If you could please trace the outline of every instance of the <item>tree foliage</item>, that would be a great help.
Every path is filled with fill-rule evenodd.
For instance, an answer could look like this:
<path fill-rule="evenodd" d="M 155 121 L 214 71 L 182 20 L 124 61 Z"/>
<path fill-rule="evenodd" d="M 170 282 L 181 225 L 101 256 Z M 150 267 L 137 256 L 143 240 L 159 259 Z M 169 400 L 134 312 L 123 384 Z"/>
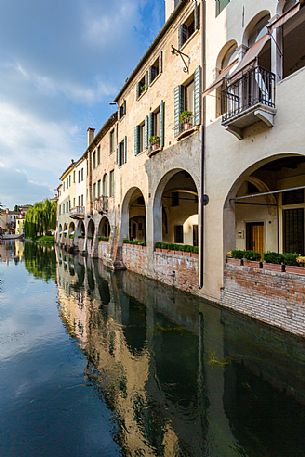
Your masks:
<path fill-rule="evenodd" d="M 37 203 L 27 211 L 25 218 L 25 237 L 28 238 L 34 239 L 40 236 L 47 235 L 51 230 L 55 230 L 56 224 L 56 201 L 52 201 L 47 199 L 42 202 Z"/>

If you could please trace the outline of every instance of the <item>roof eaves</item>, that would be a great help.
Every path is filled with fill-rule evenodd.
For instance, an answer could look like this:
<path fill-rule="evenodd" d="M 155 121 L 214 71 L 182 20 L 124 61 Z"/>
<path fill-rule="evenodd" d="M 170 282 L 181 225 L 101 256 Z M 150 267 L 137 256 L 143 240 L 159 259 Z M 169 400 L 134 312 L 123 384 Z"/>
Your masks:
<path fill-rule="evenodd" d="M 116 102 L 118 102 L 121 96 L 145 62 L 147 60 L 163 37 L 169 28 L 173 23 L 187 4 L 189 0 L 180 0 L 180 2 L 173 12 L 160 31 L 152 43 L 149 47 L 144 55 L 134 69 L 131 74 L 127 79 L 125 83 L 120 91 L 114 100 Z"/>

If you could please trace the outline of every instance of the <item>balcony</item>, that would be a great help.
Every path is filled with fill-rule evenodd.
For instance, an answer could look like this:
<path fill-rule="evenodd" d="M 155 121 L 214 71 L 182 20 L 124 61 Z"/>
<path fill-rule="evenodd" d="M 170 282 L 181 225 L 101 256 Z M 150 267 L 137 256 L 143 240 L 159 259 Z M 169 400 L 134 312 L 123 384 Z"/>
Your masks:
<path fill-rule="evenodd" d="M 71 208 L 70 211 L 70 217 L 74 219 L 83 219 L 85 214 L 85 207 L 83 206 L 76 206 L 78 207 Z"/>
<path fill-rule="evenodd" d="M 107 213 L 108 211 L 108 197 L 106 196 L 101 196 L 95 200 L 94 203 L 94 210 L 101 214 Z"/>
<path fill-rule="evenodd" d="M 175 129 L 175 137 L 179 140 L 180 140 L 194 132 L 198 127 L 195 124 L 193 115 L 189 115 L 184 121 L 179 123 L 179 124 Z"/>
<path fill-rule="evenodd" d="M 243 73 L 237 79 L 233 77 L 227 83 L 226 89 L 222 93 L 222 100 L 224 113 L 222 117 L 222 124 L 228 131 L 232 133 L 239 139 L 243 139 L 243 129 L 261 121 L 268 127 L 274 126 L 274 118 L 276 113 L 275 102 L 275 75 L 269 71 L 259 66 L 257 66 Z"/>

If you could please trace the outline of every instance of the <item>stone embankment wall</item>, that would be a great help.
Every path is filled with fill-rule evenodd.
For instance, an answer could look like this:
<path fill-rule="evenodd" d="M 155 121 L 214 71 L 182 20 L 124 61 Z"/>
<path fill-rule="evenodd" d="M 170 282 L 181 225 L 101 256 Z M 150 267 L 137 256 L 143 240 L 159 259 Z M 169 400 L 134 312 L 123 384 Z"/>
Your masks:
<path fill-rule="evenodd" d="M 128 244 L 124 244 L 122 251 L 123 262 L 127 269 L 146 276 L 182 290 L 193 293 L 198 294 L 198 254 L 176 251 L 168 251 L 163 249 L 159 249 L 153 253 L 152 261 L 152 265 L 148 265 L 147 248 L 144 246 L 140 246 Z"/>
<path fill-rule="evenodd" d="M 240 266 L 238 261 L 230 260 L 225 266 L 225 277 L 224 286 L 221 299 L 221 304 L 225 306 L 282 329 L 304 337 L 305 335 L 305 268 L 297 267 L 286 267 L 286 272 L 281 272 L 281 265 L 265 265 L 260 269 L 258 262 L 245 262 L 245 266 Z"/>

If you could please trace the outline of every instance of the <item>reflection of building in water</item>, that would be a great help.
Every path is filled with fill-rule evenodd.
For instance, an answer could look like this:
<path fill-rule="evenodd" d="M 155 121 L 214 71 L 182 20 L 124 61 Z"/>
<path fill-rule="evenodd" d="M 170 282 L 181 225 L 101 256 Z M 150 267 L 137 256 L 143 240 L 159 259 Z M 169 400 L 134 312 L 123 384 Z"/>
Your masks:
<path fill-rule="evenodd" d="M 98 271 L 101 265 L 80 258 L 74 259 L 74 270 L 70 265 L 71 257 L 63 255 L 59 261 L 57 275 L 60 312 L 70 334 L 77 336 L 88 358 L 86 375 L 100 386 L 108 404 L 116 413 L 121 424 L 120 442 L 128 455 L 163 456 L 173 456 L 182 451 L 187 455 L 201 456 L 202 445 L 200 420 L 193 420 L 199 417 L 197 388 L 198 376 L 198 337 L 185 330 L 182 326 L 174 325 L 162 311 L 145 305 L 122 291 L 119 277 L 109 277 L 109 284 L 105 279 L 105 272 Z M 197 443 L 192 443 L 193 430 L 198 436 Z M 191 327 L 191 320 L 197 316 L 195 312 L 187 324 Z M 183 372 L 177 371 L 177 365 L 183 368 Z M 186 453 L 188 448 L 193 450 L 191 454 Z M 140 294 L 146 293 L 142 288 Z M 176 349 L 176 357 L 172 355 Z"/>
<path fill-rule="evenodd" d="M 201 302 L 197 299 L 133 274 L 128 271 L 114 275 L 105 271 L 100 263 L 81 257 L 73 257 L 57 253 L 59 260 L 57 275 L 60 311 L 69 332 L 77 337 L 88 359 L 86 375 L 102 392 L 108 404 L 115 412 L 121 425 L 119 440 L 126 454 L 132 456 L 188 456 L 239 457 L 243 455 L 258 455 L 264 457 L 292 457 L 294 448 L 298 456 L 305 447 L 304 427 L 305 423 L 305 371 L 304 342 L 281 332 Z M 287 425 L 287 417 L 292 418 Z M 271 437 L 276 435 L 276 443 Z"/>
<path fill-rule="evenodd" d="M 12 241 L 6 240 L 8 241 L 1 241 L 0 239 L 0 261 L 5 262 L 3 263 L 8 263 L 13 261 L 16 264 L 23 259 L 24 255 L 24 244 L 23 242 L 18 240 Z"/>

